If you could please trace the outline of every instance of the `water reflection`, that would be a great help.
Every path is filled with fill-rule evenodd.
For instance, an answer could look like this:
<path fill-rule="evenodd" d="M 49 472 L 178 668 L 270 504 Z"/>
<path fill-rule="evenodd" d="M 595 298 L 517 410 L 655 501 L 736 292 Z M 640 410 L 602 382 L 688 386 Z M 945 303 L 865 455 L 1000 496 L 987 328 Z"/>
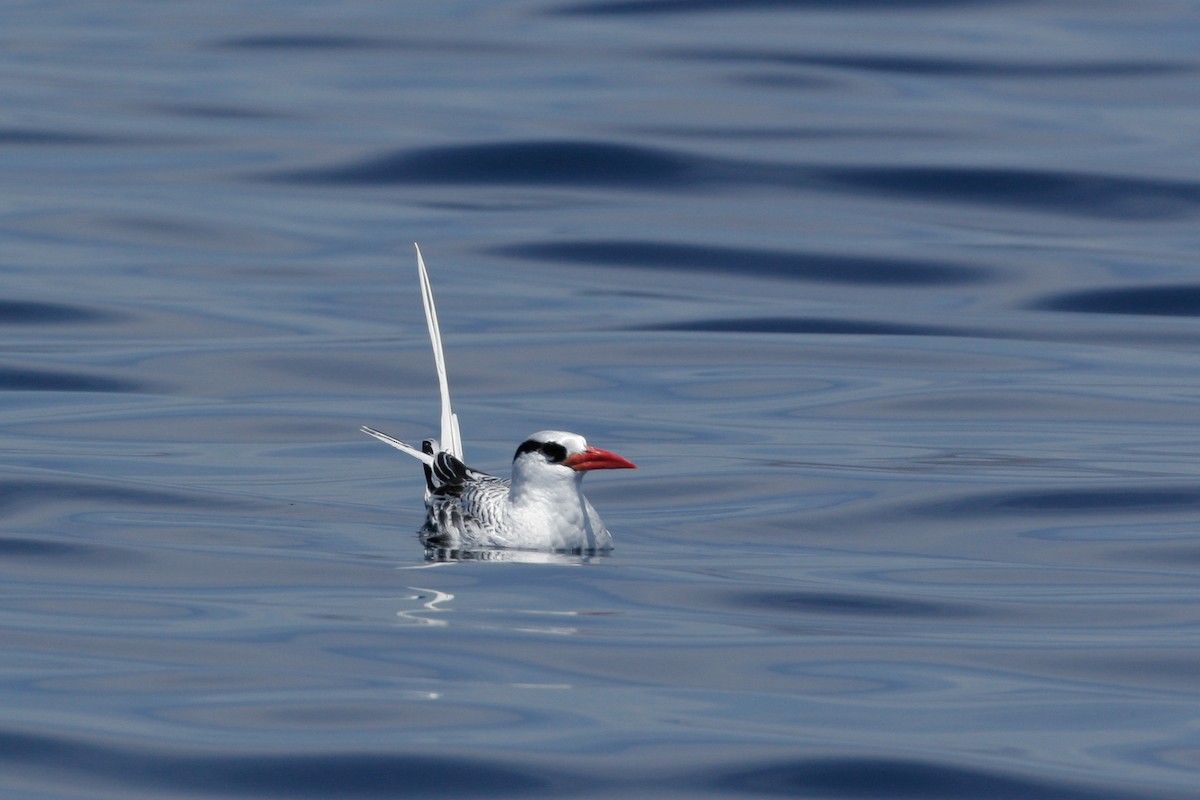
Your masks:
<path fill-rule="evenodd" d="M 429 589 L 417 587 L 407 587 L 418 593 L 405 599 L 420 602 L 420 607 L 414 610 L 406 610 L 402 609 L 396 612 L 397 617 L 402 623 L 438 627 L 449 625 L 447 620 L 425 615 L 448 612 L 450 609 L 438 607 L 443 603 L 448 603 L 456 598 L 454 594 L 434 589 Z"/>
<path fill-rule="evenodd" d="M 609 555 L 608 551 L 592 549 L 561 550 L 549 551 L 481 549 L 476 550 L 430 547 L 425 550 L 425 561 L 437 563 L 464 562 L 468 561 L 571 565 L 575 566 L 589 563 L 598 558 L 603 558 Z"/>

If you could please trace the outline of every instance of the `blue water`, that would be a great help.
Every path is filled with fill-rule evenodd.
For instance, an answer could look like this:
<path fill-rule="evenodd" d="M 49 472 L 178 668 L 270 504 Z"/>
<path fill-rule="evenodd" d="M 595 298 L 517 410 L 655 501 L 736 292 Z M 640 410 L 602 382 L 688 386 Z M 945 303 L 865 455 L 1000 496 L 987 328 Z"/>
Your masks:
<path fill-rule="evenodd" d="M 722 797 L 1182 800 L 1200 795 L 1200 10 L 1193 2 L 714 2 L 708 1 L 116 3 L 8 3 L 0 36 L 0 333 L 0 796 L 20 800 L 248 798 Z M 365 423 L 412 440 L 436 432 L 437 402 L 411 242 L 420 240 L 434 278 L 469 463 L 502 474 L 517 442 L 539 428 L 571 429 L 641 465 L 585 482 L 617 540 L 609 557 L 429 562 L 414 534 L 422 519 L 420 466 L 356 432 Z"/>

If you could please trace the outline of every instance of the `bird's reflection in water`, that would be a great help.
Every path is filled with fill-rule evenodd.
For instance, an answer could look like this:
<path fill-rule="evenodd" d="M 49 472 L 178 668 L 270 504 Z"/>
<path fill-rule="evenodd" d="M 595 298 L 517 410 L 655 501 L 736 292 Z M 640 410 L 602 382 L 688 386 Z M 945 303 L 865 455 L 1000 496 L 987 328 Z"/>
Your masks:
<path fill-rule="evenodd" d="M 439 606 L 453 600 L 455 596 L 451 593 L 418 587 L 407 587 L 417 593 L 404 599 L 419 602 L 419 607 L 412 610 L 400 610 L 396 612 L 397 618 L 403 623 L 439 627 L 448 625 L 448 620 L 431 615 L 445 613 L 450 610 Z"/>
<path fill-rule="evenodd" d="M 401 570 L 416 570 L 443 567 L 459 562 L 490 562 L 552 564 L 567 566 L 581 566 L 609 556 L 610 550 L 594 551 L 590 550 L 548 551 L 490 549 L 464 550 L 445 548 L 427 548 L 425 552 L 426 563 L 400 567 Z M 564 617 L 604 616 L 609 612 L 567 610 L 501 609 L 491 608 L 486 612 L 487 620 L 473 615 L 477 610 L 467 610 L 467 618 L 458 617 L 455 623 L 485 628 L 505 628 L 517 631 L 561 635 L 574 635 L 580 632 L 578 628 L 561 624 Z M 395 612 L 400 624 L 442 627 L 450 626 L 449 612 L 464 610 L 447 607 L 457 597 L 452 593 L 430 588 L 409 586 L 413 594 L 404 597 L 405 607 Z M 529 618 L 548 617 L 553 619 L 550 624 L 535 621 Z M 497 613 L 501 614 L 505 621 L 498 623 Z"/>
<path fill-rule="evenodd" d="M 458 616 L 455 626 L 463 624 L 480 629 L 507 630 L 516 632 L 563 636 L 576 636 L 584 631 L 577 625 L 563 624 L 577 619 L 612 616 L 614 612 L 606 611 L 555 610 L 511 608 L 489 608 L 481 614 L 478 609 L 468 610 L 466 617 Z M 449 627 L 451 617 L 445 616 L 456 609 L 443 606 L 456 599 L 454 594 L 421 587 L 406 587 L 415 593 L 403 599 L 416 604 L 414 608 L 397 610 L 396 615 L 400 624 L 433 627 Z"/>
<path fill-rule="evenodd" d="M 584 565 L 610 556 L 610 550 L 581 549 L 551 551 L 488 549 L 465 549 L 428 547 L 425 551 L 425 561 L 438 563 L 482 561 L 571 565 Z"/>

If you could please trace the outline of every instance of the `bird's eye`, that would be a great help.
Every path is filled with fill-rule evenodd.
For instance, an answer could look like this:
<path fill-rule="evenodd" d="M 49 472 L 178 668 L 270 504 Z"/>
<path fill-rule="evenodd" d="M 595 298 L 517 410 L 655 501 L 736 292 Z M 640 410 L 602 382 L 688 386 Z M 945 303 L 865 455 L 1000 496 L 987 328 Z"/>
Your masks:
<path fill-rule="evenodd" d="M 560 444 L 553 442 L 548 442 L 542 445 L 541 450 L 542 454 L 552 463 L 560 463 L 566 459 L 567 455 L 566 448 Z"/>

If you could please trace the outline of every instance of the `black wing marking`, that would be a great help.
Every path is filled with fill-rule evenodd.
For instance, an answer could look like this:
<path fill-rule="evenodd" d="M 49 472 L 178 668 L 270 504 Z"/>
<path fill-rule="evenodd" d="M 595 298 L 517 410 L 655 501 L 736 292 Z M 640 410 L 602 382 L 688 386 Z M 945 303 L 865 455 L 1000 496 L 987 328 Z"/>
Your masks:
<path fill-rule="evenodd" d="M 465 464 L 449 452 L 444 451 L 436 454 L 431 470 L 433 476 L 439 483 L 439 488 L 450 486 L 460 486 L 468 480 L 469 471 Z"/>
<path fill-rule="evenodd" d="M 433 481 L 433 472 L 430 464 L 423 464 L 424 473 L 427 483 L 426 497 L 436 488 Z M 433 440 L 425 439 L 422 443 L 422 452 L 429 455 L 434 455 L 435 449 L 435 444 Z"/>
<path fill-rule="evenodd" d="M 448 451 L 441 449 L 437 440 L 427 439 L 422 444 L 422 451 L 433 457 L 432 463 L 424 466 L 428 493 L 456 494 L 458 489 L 468 482 L 489 479 L 495 476 L 468 467 L 457 457 Z"/>

